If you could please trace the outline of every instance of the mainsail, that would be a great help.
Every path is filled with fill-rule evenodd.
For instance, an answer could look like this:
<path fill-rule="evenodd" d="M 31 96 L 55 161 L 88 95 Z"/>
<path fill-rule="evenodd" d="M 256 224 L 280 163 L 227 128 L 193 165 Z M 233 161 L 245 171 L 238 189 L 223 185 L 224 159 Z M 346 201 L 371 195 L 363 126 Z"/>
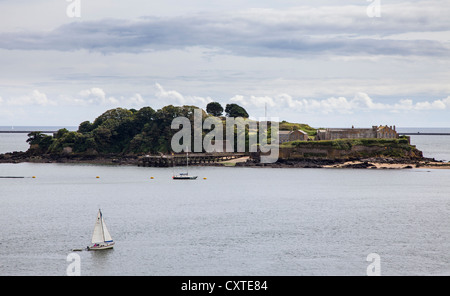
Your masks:
<path fill-rule="evenodd" d="M 94 230 L 92 238 L 92 243 L 95 244 L 106 242 L 111 242 L 112 240 L 111 236 L 107 228 L 100 209 L 99 210 L 94 228 Z"/>

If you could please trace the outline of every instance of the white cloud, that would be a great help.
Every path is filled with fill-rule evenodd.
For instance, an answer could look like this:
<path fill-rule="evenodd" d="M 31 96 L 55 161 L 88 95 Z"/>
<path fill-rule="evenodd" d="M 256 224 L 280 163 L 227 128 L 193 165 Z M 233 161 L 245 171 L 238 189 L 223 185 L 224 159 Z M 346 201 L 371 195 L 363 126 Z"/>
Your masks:
<path fill-rule="evenodd" d="M 274 99 L 268 96 L 250 96 L 249 100 L 247 100 L 241 95 L 236 95 L 230 99 L 230 101 L 239 104 L 243 105 L 244 107 L 246 106 L 265 107 L 266 105 L 269 107 L 275 107 L 276 105 Z"/>
<path fill-rule="evenodd" d="M 136 93 L 130 97 L 122 96 L 119 97 L 109 96 L 106 93 L 102 88 L 94 87 L 95 88 L 86 89 L 79 92 L 76 96 L 60 95 L 60 105 L 87 106 L 93 106 L 93 105 L 109 107 L 117 106 L 130 107 L 128 108 L 135 107 L 144 106 L 146 102 L 140 93 Z"/>
<path fill-rule="evenodd" d="M 103 89 L 99 88 L 93 88 L 85 90 L 84 90 L 79 93 L 80 96 L 89 104 L 111 105 L 116 105 L 120 104 L 119 100 L 113 97 L 107 97 L 106 94 Z"/>
<path fill-rule="evenodd" d="M 33 90 L 30 94 L 18 97 L 9 98 L 6 102 L 7 105 L 19 106 L 34 105 L 48 106 L 49 105 L 56 105 L 56 102 L 52 101 L 48 99 L 46 94 L 41 92 L 37 90 Z"/>
<path fill-rule="evenodd" d="M 40 105 L 56 104 L 53 102 L 49 101 L 49 100 L 46 95 L 47 94 L 42 93 L 37 90 L 34 90 L 32 93 L 31 98 L 31 102 Z"/>
<path fill-rule="evenodd" d="M 198 96 L 184 96 L 177 91 L 173 90 L 166 91 L 158 82 L 155 85 L 156 90 L 155 95 L 159 100 L 164 101 L 164 105 L 172 104 L 183 105 L 197 105 L 201 107 L 206 106 L 208 103 L 214 101 L 209 97 L 206 98 Z"/>
<path fill-rule="evenodd" d="M 236 95 L 228 99 L 228 103 L 235 103 L 249 109 L 261 109 L 266 106 L 271 110 L 281 113 L 292 111 L 319 114 L 351 114 L 360 111 L 381 111 L 395 113 L 402 112 L 443 110 L 450 109 L 450 96 L 442 99 L 415 101 L 407 98 L 388 103 L 382 103 L 375 100 L 366 93 L 358 92 L 351 98 L 340 96 L 332 96 L 322 99 L 295 98 L 287 93 L 281 93 L 273 96 L 241 95 Z M 141 107 L 154 104 L 154 100 L 145 100 L 139 92 L 129 96 L 109 96 L 102 88 L 94 87 L 78 92 L 76 96 L 60 95 L 58 100 L 50 100 L 45 93 L 35 90 L 26 95 L 4 99 L 0 96 L 0 105 L 13 106 L 57 106 L 61 107 L 68 106 L 102 106 L 106 108 L 111 108 L 119 106 L 127 108 Z M 154 98 L 163 106 L 171 104 L 176 105 L 192 105 L 203 108 L 212 101 L 211 97 L 193 96 L 186 96 L 175 90 L 165 90 L 160 84 L 156 82 Z"/>
<path fill-rule="evenodd" d="M 398 102 L 400 103 L 396 103 L 392 106 L 391 111 L 397 112 L 399 111 L 403 111 L 412 110 L 414 105 L 412 100 L 410 99 L 402 99 Z"/>
<path fill-rule="evenodd" d="M 157 89 L 156 94 L 155 92 L 156 97 L 160 98 L 160 99 L 172 101 L 176 101 L 181 104 L 183 104 L 185 100 L 183 95 L 182 95 L 178 92 L 173 90 L 171 91 L 166 91 L 160 84 L 156 83 L 155 86 Z"/>
<path fill-rule="evenodd" d="M 446 97 L 448 98 L 442 99 L 442 101 L 445 105 L 449 105 L 450 107 L 450 96 Z"/>
<path fill-rule="evenodd" d="M 281 94 L 273 97 L 263 96 L 262 97 L 252 96 L 246 97 L 241 95 L 237 95 L 231 98 L 230 101 L 241 105 L 245 107 L 251 107 L 262 108 L 266 102 L 268 106 L 280 111 L 294 110 L 300 112 L 304 112 L 328 114 L 333 113 L 350 114 L 359 111 L 380 111 L 382 110 L 390 112 L 434 110 L 444 110 L 450 107 L 450 96 L 444 99 L 431 101 L 422 101 L 414 103 L 411 99 L 402 99 L 397 102 L 390 104 L 376 102 L 367 94 L 359 91 L 351 100 L 344 97 L 330 97 L 322 100 L 314 99 L 295 99 L 287 94 Z"/>
<path fill-rule="evenodd" d="M 122 101 L 127 105 L 136 106 L 142 106 L 145 104 L 145 100 L 143 98 L 141 94 L 137 93 L 132 96 L 133 97 L 123 99 Z"/>
<path fill-rule="evenodd" d="M 430 101 L 423 101 L 415 103 L 410 99 L 403 99 L 398 102 L 400 103 L 395 103 L 391 108 L 393 112 L 402 111 L 408 111 L 415 110 L 419 111 L 426 110 L 443 110 L 448 108 L 449 107 L 450 109 L 450 100 L 448 96 L 446 99 Z"/>
<path fill-rule="evenodd" d="M 352 104 L 354 108 L 365 108 L 363 107 L 373 110 L 381 110 L 386 109 L 389 107 L 387 105 L 380 103 L 374 103 L 372 99 L 365 93 L 361 92 L 357 92 L 355 96 L 352 101 Z"/>
<path fill-rule="evenodd" d="M 247 101 L 244 96 L 240 95 L 235 95 L 234 97 L 230 98 L 230 101 L 235 103 L 240 104 L 244 106 L 249 106 L 252 102 Z"/>

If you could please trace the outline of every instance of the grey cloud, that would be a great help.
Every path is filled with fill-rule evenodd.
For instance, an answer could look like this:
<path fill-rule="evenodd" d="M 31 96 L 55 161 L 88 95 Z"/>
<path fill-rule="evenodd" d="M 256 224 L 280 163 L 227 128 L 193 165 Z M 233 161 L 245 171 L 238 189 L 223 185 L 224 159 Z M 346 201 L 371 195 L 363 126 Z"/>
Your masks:
<path fill-rule="evenodd" d="M 448 55 L 450 51 L 447 43 L 429 40 L 400 40 L 393 38 L 383 38 L 379 36 L 391 36 L 396 34 L 445 30 L 450 27 L 448 17 L 442 17 L 442 10 L 419 14 L 420 7 L 409 7 L 409 14 L 405 7 L 392 6 L 381 19 L 371 19 L 365 13 L 365 6 L 344 7 L 313 8 L 307 7 L 284 11 L 265 9 L 215 15 L 196 15 L 166 18 L 146 17 L 134 21 L 115 19 L 107 19 L 96 21 L 79 21 L 61 26 L 50 32 L 36 32 L 0 33 L 0 48 L 14 50 L 54 50 L 63 51 L 84 50 L 105 53 L 157 51 L 171 49 L 182 49 L 195 46 L 209 48 L 236 55 L 255 56 L 287 56 L 292 57 L 315 54 L 354 55 L 403 55 L 436 56 Z M 439 22 L 435 18 L 444 20 Z"/>

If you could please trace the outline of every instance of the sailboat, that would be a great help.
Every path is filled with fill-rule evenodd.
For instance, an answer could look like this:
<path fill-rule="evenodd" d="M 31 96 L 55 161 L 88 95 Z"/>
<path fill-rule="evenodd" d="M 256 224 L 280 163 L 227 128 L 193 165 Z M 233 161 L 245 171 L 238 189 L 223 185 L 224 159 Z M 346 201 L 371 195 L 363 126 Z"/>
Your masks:
<path fill-rule="evenodd" d="M 184 173 L 180 173 L 177 175 L 173 175 L 172 179 L 173 178 L 175 180 L 193 180 L 197 179 L 198 176 L 190 176 L 188 172 L 188 169 L 189 159 L 187 147 L 186 148 L 186 172 Z"/>
<path fill-rule="evenodd" d="M 90 250 L 100 250 L 113 248 L 114 244 L 115 244 L 107 228 L 100 209 L 99 209 L 92 237 L 92 245 L 88 246 L 87 249 Z"/>

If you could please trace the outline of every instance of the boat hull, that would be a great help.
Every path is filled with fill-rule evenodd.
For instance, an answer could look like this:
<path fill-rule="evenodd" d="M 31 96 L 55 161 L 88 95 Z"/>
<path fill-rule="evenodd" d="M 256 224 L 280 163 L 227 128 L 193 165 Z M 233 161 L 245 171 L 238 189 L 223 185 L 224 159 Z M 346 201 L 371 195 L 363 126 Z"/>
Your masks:
<path fill-rule="evenodd" d="M 115 243 L 113 242 L 109 243 L 103 243 L 92 245 L 87 247 L 88 250 L 102 250 L 109 249 L 113 248 Z"/>
<path fill-rule="evenodd" d="M 193 180 L 197 179 L 197 176 L 173 176 L 173 179 L 176 180 Z"/>

